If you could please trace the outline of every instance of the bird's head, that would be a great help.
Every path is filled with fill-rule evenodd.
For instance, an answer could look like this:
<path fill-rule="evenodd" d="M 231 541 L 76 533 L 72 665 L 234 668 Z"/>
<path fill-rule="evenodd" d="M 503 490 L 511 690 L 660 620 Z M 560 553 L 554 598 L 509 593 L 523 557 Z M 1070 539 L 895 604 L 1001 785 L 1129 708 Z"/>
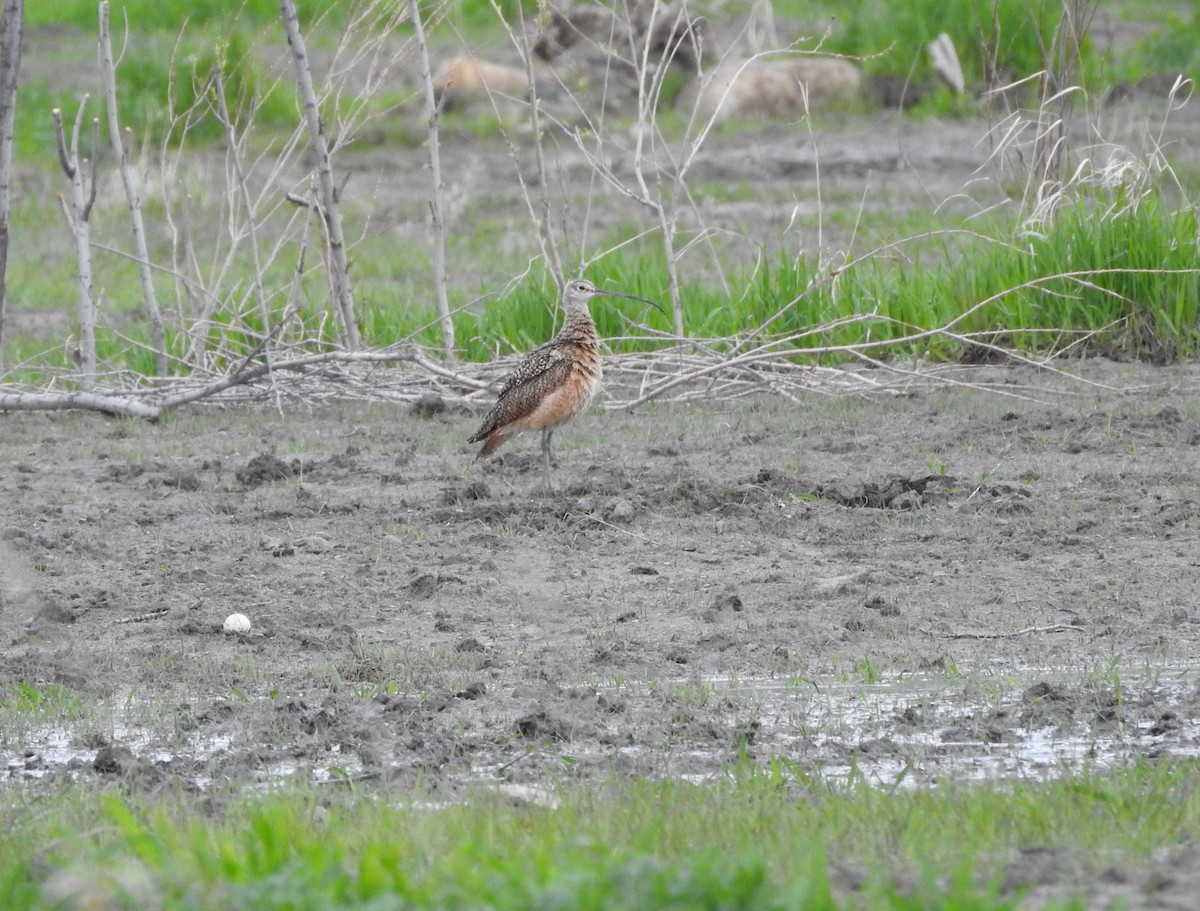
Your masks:
<path fill-rule="evenodd" d="M 609 290 L 599 289 L 589 280 L 582 278 L 576 278 L 567 282 L 564 291 L 564 309 L 569 311 L 573 309 L 586 308 L 589 301 L 596 296 L 617 297 L 640 301 L 651 305 L 665 313 L 662 307 L 654 301 L 634 295 Z"/>

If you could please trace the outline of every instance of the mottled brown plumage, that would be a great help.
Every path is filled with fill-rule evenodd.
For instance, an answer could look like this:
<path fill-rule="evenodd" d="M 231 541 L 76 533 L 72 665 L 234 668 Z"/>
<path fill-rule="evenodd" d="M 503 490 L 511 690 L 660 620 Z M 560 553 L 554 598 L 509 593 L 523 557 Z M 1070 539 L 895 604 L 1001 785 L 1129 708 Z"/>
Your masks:
<path fill-rule="evenodd" d="M 564 325 L 554 338 L 527 354 L 503 384 L 496 403 L 469 442 L 485 442 L 476 458 L 489 456 L 513 435 L 530 430 L 541 430 L 542 436 L 543 470 L 545 485 L 551 489 L 551 438 L 554 430 L 586 409 L 601 386 L 602 370 L 597 333 L 588 308 L 589 299 L 598 295 L 624 297 L 658 305 L 633 295 L 600 290 L 587 280 L 577 278 L 567 283 L 563 293 Z"/>

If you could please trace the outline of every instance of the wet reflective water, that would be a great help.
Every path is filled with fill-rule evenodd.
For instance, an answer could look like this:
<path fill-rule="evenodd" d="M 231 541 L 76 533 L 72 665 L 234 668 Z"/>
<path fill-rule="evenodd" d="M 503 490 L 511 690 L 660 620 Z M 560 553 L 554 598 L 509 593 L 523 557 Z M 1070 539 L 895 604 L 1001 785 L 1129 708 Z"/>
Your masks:
<path fill-rule="evenodd" d="M 922 784 L 944 779 L 968 780 L 1009 777 L 1046 777 L 1086 768 L 1102 769 L 1169 754 L 1180 757 L 1200 757 L 1200 718 L 1196 669 L 1164 668 L 1140 678 L 1027 671 L 995 680 L 913 675 L 878 683 L 757 680 L 711 681 L 715 696 L 757 703 L 756 727 L 746 750 L 756 757 L 780 756 L 832 777 L 856 776 L 874 785 Z"/>
<path fill-rule="evenodd" d="M 611 733 L 625 726 L 637 736 L 574 737 L 554 747 L 564 757 L 589 758 L 595 768 L 616 759 L 629 768 L 700 780 L 719 774 L 742 753 L 760 763 L 780 759 L 829 780 L 858 780 L 882 787 L 926 785 L 940 781 L 1052 776 L 1082 769 L 1103 769 L 1163 755 L 1200 757 L 1200 669 L 1169 667 L 1129 677 L 1110 672 L 1079 674 L 1031 670 L 994 676 L 906 675 L 879 682 L 819 681 L 800 679 L 700 680 L 623 684 L 599 689 L 630 707 L 612 723 Z M 11 783 L 38 780 L 54 773 L 89 775 L 101 741 L 120 743 L 139 760 L 206 788 L 212 781 L 207 762 L 240 748 L 228 732 L 165 736 L 120 720 L 136 714 L 128 702 L 98 739 L 63 725 L 41 725 L 0 736 L 0 777 Z M 282 749 L 240 763 L 241 775 L 265 785 L 302 776 L 319 783 L 359 777 L 367 766 L 353 748 L 332 742 L 317 761 L 295 759 Z M 463 728 L 463 737 L 503 745 L 492 751 L 480 750 L 463 781 L 500 780 L 513 755 L 512 718 L 502 710 Z M 656 707 L 642 713 L 653 726 L 665 702 L 679 706 L 679 716 L 702 717 L 710 737 L 639 730 L 639 705 Z"/>

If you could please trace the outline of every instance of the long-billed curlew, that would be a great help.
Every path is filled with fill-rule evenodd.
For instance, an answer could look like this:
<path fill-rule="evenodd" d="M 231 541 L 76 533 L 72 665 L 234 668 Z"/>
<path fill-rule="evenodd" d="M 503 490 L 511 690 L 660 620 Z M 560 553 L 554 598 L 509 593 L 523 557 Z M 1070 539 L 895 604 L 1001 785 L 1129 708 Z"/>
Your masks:
<path fill-rule="evenodd" d="M 551 478 L 551 438 L 554 430 L 586 409 L 601 385 L 602 371 L 598 337 L 587 304 L 595 296 L 613 296 L 642 301 L 663 310 L 657 303 L 634 295 L 598 289 L 589 280 L 579 278 L 567 283 L 563 293 L 564 324 L 554 338 L 527 354 L 503 384 L 496 403 L 469 442 L 485 442 L 476 458 L 489 456 L 512 436 L 525 431 L 540 430 L 542 434 L 543 471 L 546 489 L 553 489 Z"/>

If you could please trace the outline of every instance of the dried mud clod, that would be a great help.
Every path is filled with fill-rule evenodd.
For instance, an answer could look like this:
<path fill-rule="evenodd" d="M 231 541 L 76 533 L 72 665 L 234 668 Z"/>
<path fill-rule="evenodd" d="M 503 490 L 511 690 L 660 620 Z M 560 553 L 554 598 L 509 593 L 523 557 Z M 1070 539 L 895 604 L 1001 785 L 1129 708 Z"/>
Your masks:
<path fill-rule="evenodd" d="M 138 763 L 129 747 L 122 744 L 108 744 L 99 749 L 92 764 L 93 771 L 103 774 L 109 774 L 128 775 L 136 771 Z"/>
<path fill-rule="evenodd" d="M 572 739 L 574 726 L 569 718 L 551 712 L 545 709 L 539 709 L 517 719 L 515 723 L 517 732 L 524 738 L 528 740 L 548 739 L 553 741 L 564 742 Z"/>
<path fill-rule="evenodd" d="M 821 499 L 849 507 L 886 509 L 891 508 L 912 508 L 948 499 L 950 492 L 958 483 L 958 479 L 949 475 L 929 475 L 913 478 L 891 475 L 881 482 L 861 481 L 841 481 L 817 487 L 817 494 Z"/>
<path fill-rule="evenodd" d="M 412 411 L 415 416 L 425 419 L 429 419 L 446 412 L 448 406 L 445 399 L 435 393 L 425 393 L 412 405 Z"/>
<path fill-rule="evenodd" d="M 475 481 L 461 487 L 451 487 L 443 490 L 440 497 L 440 502 L 446 506 L 458 506 L 473 502 L 488 500 L 492 495 L 488 485 L 482 481 Z"/>
<path fill-rule="evenodd" d="M 272 453 L 263 453 L 252 458 L 247 465 L 236 471 L 235 476 L 240 483 L 247 487 L 255 487 L 264 484 L 293 477 L 301 472 L 302 467 L 299 459 L 294 459 L 290 462 L 285 462 Z"/>
<path fill-rule="evenodd" d="M 876 593 L 868 597 L 864 602 L 864 607 L 870 610 L 876 611 L 880 616 L 887 617 L 894 617 L 899 616 L 901 612 L 899 606 L 881 594 Z"/>

